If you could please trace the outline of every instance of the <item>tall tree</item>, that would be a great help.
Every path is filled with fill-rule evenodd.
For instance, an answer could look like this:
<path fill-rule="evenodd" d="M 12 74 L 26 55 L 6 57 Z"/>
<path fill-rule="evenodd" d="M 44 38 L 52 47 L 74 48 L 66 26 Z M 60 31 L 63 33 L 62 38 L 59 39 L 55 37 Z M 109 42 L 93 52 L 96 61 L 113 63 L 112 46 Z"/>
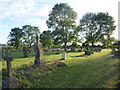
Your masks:
<path fill-rule="evenodd" d="M 8 37 L 10 40 L 8 40 L 8 44 L 11 46 L 13 46 L 17 49 L 22 41 L 21 37 L 22 39 L 23 35 L 24 34 L 22 29 L 18 28 L 15 28 L 11 29 L 11 31 Z"/>
<path fill-rule="evenodd" d="M 106 13 L 101 12 L 97 13 L 97 15 L 95 16 L 95 20 L 98 31 L 98 34 L 101 34 L 101 37 L 106 36 L 109 41 L 110 39 L 111 34 L 112 36 L 114 29 L 115 31 L 116 26 L 114 24 L 115 22 L 112 16 L 109 15 L 109 13 Z M 98 38 L 100 38 L 99 36 Z"/>
<path fill-rule="evenodd" d="M 80 27 L 85 39 L 87 40 L 85 42 L 89 44 L 89 43 L 93 44 L 91 45 L 94 46 L 94 43 L 98 41 L 99 38 L 96 37 L 100 37 L 100 34 L 98 34 L 98 30 L 96 25 L 95 20 L 96 13 L 86 13 L 82 18 L 80 21 L 80 26 L 82 27 Z"/>
<path fill-rule="evenodd" d="M 52 10 L 49 15 L 49 17 L 46 23 L 47 23 L 48 28 L 52 28 L 53 30 L 54 40 L 58 42 L 60 44 L 64 44 L 64 48 L 66 52 L 66 50 L 68 41 L 69 43 L 73 37 L 73 32 L 71 31 L 74 31 L 75 27 L 75 20 L 77 16 L 77 13 L 74 11 L 73 10 L 69 5 L 66 4 L 68 3 L 59 3 L 61 4 L 56 4 L 52 9 Z"/>
<path fill-rule="evenodd" d="M 24 32 L 23 42 L 31 48 L 31 46 L 34 42 L 35 44 L 36 33 L 38 35 L 40 32 L 38 28 L 39 27 L 28 25 L 24 25 L 22 28 Z"/>
<path fill-rule="evenodd" d="M 93 44 L 91 45 L 94 46 L 94 43 L 100 41 L 100 39 L 104 37 L 105 36 L 110 37 L 110 36 L 113 32 L 115 29 L 114 21 L 112 16 L 111 16 L 107 13 L 100 12 L 98 13 L 86 13 L 80 21 L 80 25 L 82 30 L 82 32 L 84 32 L 86 40 L 86 42 Z"/>
<path fill-rule="evenodd" d="M 43 31 L 43 32 L 40 36 L 40 38 L 44 48 L 50 48 L 54 45 L 53 42 L 53 38 L 52 33 L 49 29 L 48 31 Z"/>

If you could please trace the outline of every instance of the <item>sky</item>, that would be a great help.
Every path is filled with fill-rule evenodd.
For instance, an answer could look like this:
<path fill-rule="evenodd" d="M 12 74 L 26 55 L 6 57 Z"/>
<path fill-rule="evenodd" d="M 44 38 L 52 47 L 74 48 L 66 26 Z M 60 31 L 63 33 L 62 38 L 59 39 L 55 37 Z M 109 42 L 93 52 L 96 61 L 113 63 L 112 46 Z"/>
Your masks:
<path fill-rule="evenodd" d="M 48 18 L 49 13 L 52 9 L 56 3 L 66 3 L 72 7 L 75 12 L 77 12 L 78 15 L 76 21 L 77 25 L 78 25 L 80 20 L 85 13 L 90 12 L 96 13 L 97 12 L 107 12 L 114 18 L 115 22 L 115 24 L 117 27 L 112 36 L 118 39 L 118 4 L 119 0 L 0 0 L 0 43 L 5 44 L 6 44 L 8 40 L 7 38 L 12 28 L 13 28 L 17 27 L 22 28 L 22 26 L 27 25 L 38 26 L 40 30 L 41 34 L 44 30 L 48 30 L 46 23 L 46 22 Z"/>

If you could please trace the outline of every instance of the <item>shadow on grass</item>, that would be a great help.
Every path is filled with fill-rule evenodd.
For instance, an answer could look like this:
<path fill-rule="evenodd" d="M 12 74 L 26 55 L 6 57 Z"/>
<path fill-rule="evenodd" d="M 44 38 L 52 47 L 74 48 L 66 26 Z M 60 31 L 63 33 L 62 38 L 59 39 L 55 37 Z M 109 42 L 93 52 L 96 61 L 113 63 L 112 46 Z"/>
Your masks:
<path fill-rule="evenodd" d="M 69 64 L 68 67 L 66 67 L 57 71 L 49 73 L 48 76 L 43 77 L 41 78 L 37 78 L 32 80 L 28 78 L 27 81 L 30 82 L 32 86 L 29 85 L 29 83 L 27 85 L 31 88 L 46 88 L 44 87 L 53 88 L 97 88 L 95 87 L 99 88 L 104 86 L 103 85 L 107 83 L 109 84 L 108 81 L 117 74 L 117 72 L 114 67 L 113 64 L 117 64 L 115 63 L 113 63 L 114 62 L 113 57 L 109 56 L 105 55 L 107 56 L 102 56 L 98 58 L 92 58 L 89 60 L 88 61 L 86 60 L 82 63 Z M 21 70 L 27 69 L 30 67 L 22 66 L 23 67 L 17 69 Z M 113 86 L 113 83 L 108 86 L 115 87 L 116 82 Z M 71 57 L 75 57 L 77 56 L 73 56 Z M 33 71 L 35 71 L 34 68 Z M 112 64 L 111 63 L 112 61 Z M 31 71 L 32 73 L 32 70 Z"/>
<path fill-rule="evenodd" d="M 70 72 L 71 70 L 71 75 L 74 74 L 71 78 L 73 78 L 77 80 L 80 76 L 82 76 L 87 79 L 89 80 L 88 81 L 90 81 L 92 82 L 88 84 L 88 87 L 92 87 L 92 83 L 93 85 L 96 81 L 97 88 L 98 87 L 98 83 L 99 83 L 99 85 L 101 81 L 101 85 L 105 85 L 103 84 L 105 83 L 114 75 L 116 74 L 114 73 L 118 74 L 116 70 L 116 72 L 113 70 L 112 69 L 114 68 L 113 64 L 114 66 L 114 62 L 115 62 L 113 57 L 109 56 L 105 55 L 107 56 L 104 56 L 99 58 L 95 58 L 92 60 L 86 61 L 83 63 L 74 65 L 73 67 L 73 64 L 71 68 Z M 79 76 L 76 78 L 75 76 L 74 78 L 75 74 L 78 74 L 79 72 Z M 84 86 L 83 84 L 83 87 L 86 87 L 87 85 Z M 111 63 L 111 62 L 113 62 L 112 66 Z M 86 73 L 86 77 L 84 77 L 85 75 Z M 82 83 L 81 81 L 81 85 L 82 87 Z M 96 75 L 94 74 L 95 72 L 96 74 Z M 96 80 L 94 79 L 95 77 L 96 79 Z M 98 79 L 98 82 L 97 84 L 97 81 Z M 87 81 L 86 79 L 86 83 Z M 78 85 L 77 87 L 79 87 Z M 90 74 L 92 75 L 89 75 Z M 93 86 L 94 88 L 94 85 Z"/>
<path fill-rule="evenodd" d="M 87 55 L 83 54 L 83 55 L 71 56 L 72 57 L 87 57 L 91 55 Z"/>
<path fill-rule="evenodd" d="M 33 71 L 37 69 L 41 69 L 42 72 L 46 72 L 46 69 L 48 71 L 52 69 L 49 67 L 49 64 L 45 65 L 45 68 L 44 65 L 41 65 L 38 67 L 34 65 L 33 61 L 31 64 L 28 65 L 28 64 L 24 64 L 22 66 L 19 67 L 14 67 L 14 68 L 13 67 L 11 72 L 13 73 L 13 77 L 15 73 L 17 74 L 16 72 L 18 72 L 18 73 L 20 72 L 21 74 L 22 72 L 26 72 L 30 70 L 33 70 Z M 2 78 L 3 78 L 3 80 L 7 77 L 7 68 L 2 69 Z M 60 61 L 60 60 L 57 60 L 53 62 L 53 64 L 56 62 Z M 30 71 L 30 73 L 33 73 Z M 44 69 L 43 71 L 42 69 Z M 41 69 L 41 68 L 43 68 Z M 48 62 L 47 62 L 48 63 Z M 52 64 L 52 63 L 51 64 Z M 45 71 L 44 70 L 45 70 Z M 29 74 L 29 73 L 28 73 Z"/>
<path fill-rule="evenodd" d="M 103 58 L 101 59 L 94 59 L 87 61 L 83 62 L 85 63 L 81 63 L 77 62 L 79 63 L 72 65 L 74 64 L 69 65 L 69 66 L 62 69 L 57 70 L 59 71 L 53 72 L 48 74 L 48 76 L 40 78 L 36 78 L 38 79 L 32 81 L 32 86 L 28 86 L 32 88 L 38 87 L 37 88 L 49 87 L 47 88 L 75 88 L 73 87 L 78 88 L 99 88 L 104 87 L 102 86 L 106 84 L 113 88 L 114 87 L 116 87 L 116 83 L 108 83 L 109 80 L 118 74 L 118 73 L 114 67 L 113 66 L 114 62 L 111 66 L 111 60 L 113 63 L 112 59 L 114 58 L 105 56 L 100 58 Z M 30 80 L 27 81 L 31 82 Z M 38 83 L 40 84 L 37 84 Z"/>

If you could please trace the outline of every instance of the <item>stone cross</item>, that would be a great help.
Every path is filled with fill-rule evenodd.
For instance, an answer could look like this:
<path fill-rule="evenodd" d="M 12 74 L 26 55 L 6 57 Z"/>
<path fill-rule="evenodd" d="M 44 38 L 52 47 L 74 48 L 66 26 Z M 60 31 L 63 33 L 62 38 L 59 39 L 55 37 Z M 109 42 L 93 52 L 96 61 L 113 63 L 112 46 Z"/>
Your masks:
<path fill-rule="evenodd" d="M 6 56 L 4 58 L 5 62 L 6 60 L 7 66 L 7 76 L 9 79 L 12 75 L 11 68 L 11 61 L 13 61 L 13 57 L 11 57 L 10 58 L 9 53 L 10 52 L 6 51 Z"/>
<path fill-rule="evenodd" d="M 38 35 L 36 35 L 36 42 L 34 46 L 35 56 L 34 64 L 37 66 L 41 65 L 40 64 L 40 53 L 38 45 Z"/>
<path fill-rule="evenodd" d="M 9 53 L 10 52 L 6 51 L 6 56 L 4 58 L 5 62 L 6 60 L 7 66 L 7 78 L 3 81 L 2 86 L 3 90 L 5 88 L 9 88 L 7 89 L 12 88 L 18 88 L 20 85 L 19 81 L 15 79 L 17 78 L 13 76 L 12 75 L 12 70 L 11 65 L 11 61 L 13 61 L 13 57 L 11 57 L 10 58 Z"/>
<path fill-rule="evenodd" d="M 42 65 L 47 63 L 46 62 L 46 61 L 43 54 L 43 46 L 41 42 L 39 40 L 38 47 L 39 45 L 40 56 L 40 60 Z"/>
<path fill-rule="evenodd" d="M 45 64 L 46 62 L 43 56 L 43 51 L 42 44 L 38 39 L 38 35 L 36 35 L 36 41 L 34 49 L 35 53 L 35 58 L 34 62 L 36 66 L 39 66 L 41 64 Z"/>
<path fill-rule="evenodd" d="M 65 60 L 66 58 L 66 52 L 63 52 L 62 55 L 62 60 Z"/>

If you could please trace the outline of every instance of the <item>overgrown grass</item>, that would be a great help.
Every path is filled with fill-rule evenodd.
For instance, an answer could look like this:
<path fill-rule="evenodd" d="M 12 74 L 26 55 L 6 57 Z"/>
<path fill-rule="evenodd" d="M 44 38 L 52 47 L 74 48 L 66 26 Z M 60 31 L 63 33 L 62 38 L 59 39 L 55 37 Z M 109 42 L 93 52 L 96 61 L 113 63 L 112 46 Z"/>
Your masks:
<path fill-rule="evenodd" d="M 110 49 L 105 49 L 100 52 L 96 52 L 90 56 L 81 57 L 79 56 L 84 54 L 84 52 L 68 53 L 66 54 L 67 58 L 66 60 L 62 60 L 59 62 L 64 62 L 67 66 L 63 68 L 59 68 L 55 67 L 51 68 L 50 67 L 45 69 L 38 68 L 29 70 L 24 70 L 23 66 L 24 67 L 32 65 L 35 57 L 31 56 L 35 53 L 31 53 L 29 56 L 29 58 L 17 58 L 17 54 L 18 56 L 17 52 L 13 54 L 16 56 L 16 59 L 12 62 L 12 66 L 14 69 L 23 68 L 22 71 L 27 71 L 25 72 L 37 75 L 40 75 L 46 72 L 51 71 L 49 74 L 40 78 L 37 77 L 33 79 L 32 77 L 21 74 L 15 73 L 13 74 L 16 75 L 18 79 L 21 83 L 23 88 L 115 88 L 115 84 L 118 83 L 118 76 L 119 72 L 118 71 L 118 67 L 114 65 L 117 65 L 120 59 L 116 58 L 114 58 L 112 54 Z M 61 54 L 54 54 L 54 52 L 49 52 L 45 53 L 45 59 L 46 59 L 48 63 L 52 63 L 53 61 L 60 60 L 61 58 Z M 5 68 L 5 62 L 3 62 L 3 67 L 1 68 Z M 19 54 L 20 56 L 20 51 Z M 22 65 L 25 64 L 27 65 Z"/>

